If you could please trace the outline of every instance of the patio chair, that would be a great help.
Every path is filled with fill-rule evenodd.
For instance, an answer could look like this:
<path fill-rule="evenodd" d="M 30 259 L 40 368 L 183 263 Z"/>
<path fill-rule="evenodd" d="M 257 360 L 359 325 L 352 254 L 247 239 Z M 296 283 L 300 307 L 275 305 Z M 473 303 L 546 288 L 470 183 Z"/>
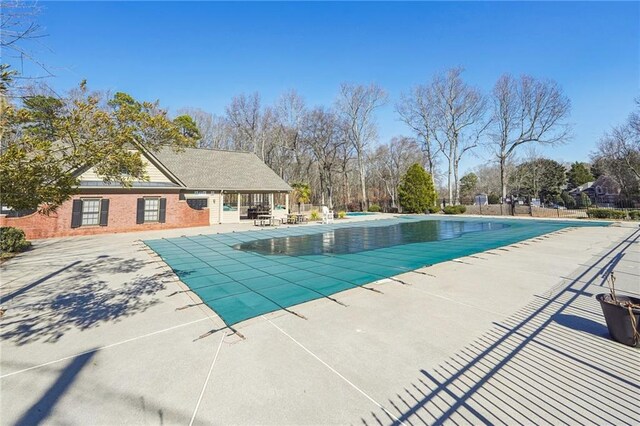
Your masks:
<path fill-rule="evenodd" d="M 333 223 L 334 219 L 334 213 L 326 206 L 322 206 L 322 223 L 325 224 Z"/>

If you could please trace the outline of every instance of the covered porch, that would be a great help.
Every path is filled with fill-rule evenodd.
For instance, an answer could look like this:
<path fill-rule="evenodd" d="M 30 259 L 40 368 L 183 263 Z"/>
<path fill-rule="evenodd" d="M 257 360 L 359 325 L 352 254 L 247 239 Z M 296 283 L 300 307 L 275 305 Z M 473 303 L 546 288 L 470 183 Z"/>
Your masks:
<path fill-rule="evenodd" d="M 254 220 L 262 216 L 270 216 L 276 219 L 285 220 L 289 211 L 288 207 L 289 203 L 289 192 L 280 191 L 248 192 L 236 191 L 238 192 L 230 192 L 223 191 L 212 194 L 209 198 L 210 224 L 231 223 L 239 223 L 245 220 Z"/>

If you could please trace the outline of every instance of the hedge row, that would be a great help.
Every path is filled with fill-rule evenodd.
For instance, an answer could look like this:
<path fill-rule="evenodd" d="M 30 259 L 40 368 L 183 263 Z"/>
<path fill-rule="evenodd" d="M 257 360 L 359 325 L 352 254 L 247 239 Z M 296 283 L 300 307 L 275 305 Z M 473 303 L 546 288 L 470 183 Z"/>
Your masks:
<path fill-rule="evenodd" d="M 632 210 L 628 211 L 600 208 L 587 209 L 587 214 L 589 218 L 623 220 L 627 219 L 634 220 L 640 220 L 640 210 Z"/>

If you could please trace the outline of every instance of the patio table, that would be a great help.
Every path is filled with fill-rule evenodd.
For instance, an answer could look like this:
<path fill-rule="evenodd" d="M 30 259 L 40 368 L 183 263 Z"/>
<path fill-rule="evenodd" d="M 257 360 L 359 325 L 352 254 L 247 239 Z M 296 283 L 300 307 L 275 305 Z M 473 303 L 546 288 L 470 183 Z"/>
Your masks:
<path fill-rule="evenodd" d="M 290 224 L 298 224 L 306 222 L 306 218 L 304 214 L 294 213 L 290 214 L 287 214 L 287 223 Z"/>
<path fill-rule="evenodd" d="M 260 214 L 255 217 L 254 221 L 254 225 L 257 226 L 270 226 L 272 223 L 272 215 Z"/>

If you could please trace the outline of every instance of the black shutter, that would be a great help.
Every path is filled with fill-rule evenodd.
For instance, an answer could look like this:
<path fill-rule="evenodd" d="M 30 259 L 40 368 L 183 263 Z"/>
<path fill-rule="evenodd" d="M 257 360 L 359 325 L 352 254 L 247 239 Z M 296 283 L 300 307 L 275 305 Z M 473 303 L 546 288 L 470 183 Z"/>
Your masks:
<path fill-rule="evenodd" d="M 143 224 L 144 222 L 144 212 L 145 202 L 144 198 L 138 198 L 137 201 L 137 210 L 136 223 L 139 224 Z"/>
<path fill-rule="evenodd" d="M 100 226 L 107 226 L 108 224 L 109 203 L 109 199 L 103 199 L 101 200 L 100 213 Z"/>
<path fill-rule="evenodd" d="M 78 199 L 74 200 L 73 199 L 72 209 L 71 228 L 76 228 L 81 226 L 82 222 L 82 204 L 83 204 L 82 200 Z"/>
<path fill-rule="evenodd" d="M 161 223 L 165 223 L 166 217 L 166 198 L 160 198 L 159 203 L 159 222 Z"/>

